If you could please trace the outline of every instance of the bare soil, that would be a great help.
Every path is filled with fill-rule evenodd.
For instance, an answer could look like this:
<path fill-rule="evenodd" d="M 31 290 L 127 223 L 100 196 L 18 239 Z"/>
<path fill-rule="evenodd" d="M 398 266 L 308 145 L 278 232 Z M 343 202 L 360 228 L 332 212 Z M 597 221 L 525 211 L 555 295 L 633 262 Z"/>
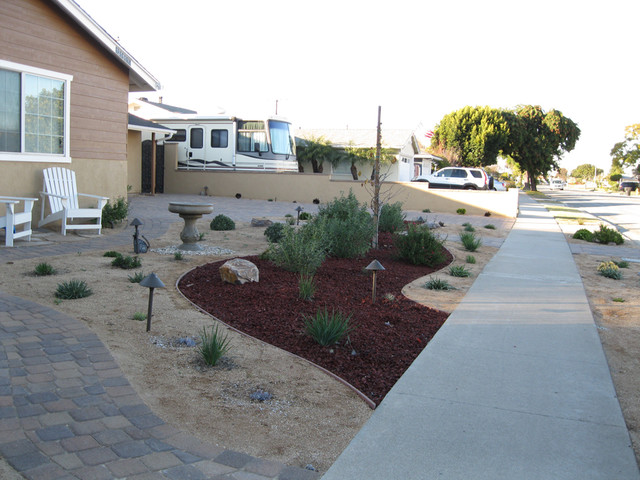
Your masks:
<path fill-rule="evenodd" d="M 226 328 L 233 348 L 218 367 L 205 368 L 193 348 L 179 343 L 180 338 L 198 338 L 204 327 L 208 328 L 216 323 L 216 319 L 194 307 L 176 288 L 177 279 L 193 268 L 228 258 L 260 255 L 267 247 L 263 229 L 238 222 L 235 231 L 213 232 L 203 220 L 197 227 L 207 235 L 201 245 L 231 249 L 231 254 L 188 256 L 176 261 L 171 254 L 150 252 L 140 256 L 144 274 L 155 272 L 168 288 L 156 290 L 151 333 L 145 333 L 145 322 L 133 320 L 135 312 L 147 313 L 148 290 L 128 280 L 135 272 L 112 267 L 102 251 L 11 262 L 0 265 L 0 289 L 7 292 L 60 310 L 86 323 L 110 349 L 125 374 L 147 404 L 166 421 L 208 442 L 266 459 L 305 467 L 308 463 L 324 473 L 371 415 L 370 406 L 349 387 L 307 362 L 276 347 Z M 640 264 L 631 263 L 620 281 L 605 279 L 595 272 L 602 256 L 575 255 L 594 313 L 635 449 L 639 453 L 640 403 L 640 301 L 638 279 Z M 388 302 L 376 301 L 379 306 L 396 303 L 410 310 L 451 312 L 497 249 L 483 244 L 474 254 L 475 264 L 466 263 L 467 253 L 458 242 L 446 241 L 454 265 L 464 264 L 473 274 L 467 278 L 449 276 L 448 267 L 438 272 L 413 271 L 404 287 L 377 285 L 377 300 L 389 292 Z M 84 280 L 95 292 L 85 299 L 59 301 L 53 296 L 58 284 L 72 279 Z M 269 317 L 278 319 L 282 313 L 299 309 L 297 278 L 285 293 L 286 299 Z M 497 230 L 482 229 L 491 220 L 466 216 L 459 219 L 478 225 L 477 232 L 483 238 L 505 238 L 512 224 Z M 152 247 L 160 248 L 179 244 L 178 235 L 183 225 L 176 223 L 165 236 L 153 242 Z M 445 279 L 457 289 L 445 291 L 426 290 L 423 285 L 430 276 Z M 35 277 L 32 270 L 43 260 L 55 267 L 58 274 L 48 277 Z M 261 264 L 261 284 L 267 287 L 286 275 L 267 274 L 269 268 Z M 445 236 L 460 233 L 461 225 L 447 225 L 437 231 Z M 269 392 L 273 399 L 261 402 L 250 398 L 258 390 Z M 233 295 L 239 303 L 255 307 L 257 303 L 242 295 Z M 359 308 L 372 306 L 367 294 L 359 293 Z M 371 277 L 358 273 L 357 278 L 370 290 Z M 294 329 L 281 328 L 283 336 L 300 333 L 300 324 Z M 310 305 L 334 305 L 327 300 L 317 297 Z M 385 392 L 377 387 L 368 392 L 378 400 Z M 425 307 L 409 307 L 404 296 L 417 301 Z M 355 347 L 356 359 L 366 350 L 365 342 Z M 132 255 L 130 245 L 114 249 L 126 255 Z M 386 281 L 384 272 L 378 276 L 379 283 Z M 386 268 L 392 261 L 380 260 Z M 625 302 L 615 302 L 612 298 L 622 298 Z"/>

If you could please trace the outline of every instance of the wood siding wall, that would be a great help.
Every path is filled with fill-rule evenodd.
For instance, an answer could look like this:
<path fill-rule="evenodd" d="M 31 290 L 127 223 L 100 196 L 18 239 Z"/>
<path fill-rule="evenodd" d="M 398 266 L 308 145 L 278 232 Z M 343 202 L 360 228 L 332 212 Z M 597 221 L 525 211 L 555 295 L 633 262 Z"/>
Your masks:
<path fill-rule="evenodd" d="M 110 54 L 80 29 L 56 6 L 45 0 L 0 0 L 0 59 L 72 75 L 70 103 L 70 153 L 72 157 L 90 160 L 127 162 L 127 111 L 129 80 L 127 70 L 111 58 Z"/>

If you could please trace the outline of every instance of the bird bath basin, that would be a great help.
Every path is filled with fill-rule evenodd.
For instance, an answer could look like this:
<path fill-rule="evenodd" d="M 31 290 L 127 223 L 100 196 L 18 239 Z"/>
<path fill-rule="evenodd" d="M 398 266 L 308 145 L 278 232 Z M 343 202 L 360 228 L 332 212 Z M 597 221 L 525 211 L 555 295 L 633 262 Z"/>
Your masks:
<path fill-rule="evenodd" d="M 196 227 L 196 221 L 204 215 L 213 212 L 213 204 L 177 202 L 170 202 L 168 209 L 171 213 L 176 213 L 184 220 L 185 224 L 180 236 L 183 244 L 177 248 L 182 250 L 195 251 L 199 251 L 203 249 L 197 243 L 200 237 L 199 233 Z"/>

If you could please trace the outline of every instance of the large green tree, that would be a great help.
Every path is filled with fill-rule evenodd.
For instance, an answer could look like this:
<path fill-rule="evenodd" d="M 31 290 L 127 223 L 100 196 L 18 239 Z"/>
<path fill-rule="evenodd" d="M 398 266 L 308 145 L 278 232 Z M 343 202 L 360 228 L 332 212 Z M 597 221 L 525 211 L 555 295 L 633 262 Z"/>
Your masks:
<path fill-rule="evenodd" d="M 571 172 L 571 176 L 575 178 L 580 180 L 587 181 L 593 180 L 596 176 L 596 166 L 592 164 L 582 164 L 577 167 Z M 605 172 L 601 169 L 597 169 L 597 175 L 601 175 Z"/>
<path fill-rule="evenodd" d="M 503 113 L 509 126 L 509 140 L 503 151 L 507 155 L 513 159 L 527 175 L 528 179 L 526 185 L 532 190 L 536 191 L 536 178 L 540 175 L 544 175 L 552 169 L 558 170 L 558 161 L 564 153 L 573 150 L 580 135 L 580 131 L 577 124 L 557 110 L 546 112 L 539 106 L 526 105 L 518 107 L 512 111 Z"/>
<path fill-rule="evenodd" d="M 436 127 L 431 143 L 432 149 L 439 152 L 448 151 L 452 152 L 455 158 L 449 158 L 448 161 L 459 162 L 462 166 L 477 167 L 495 164 L 498 156 L 508 138 L 509 132 L 508 125 L 501 110 L 486 106 L 482 107 L 473 107 L 467 106 L 459 110 L 446 115 Z"/>
<path fill-rule="evenodd" d="M 610 153 L 612 158 L 612 170 L 621 173 L 625 166 L 632 166 L 636 174 L 640 174 L 640 124 L 633 124 L 625 128 L 625 140 L 615 144 Z"/>
<path fill-rule="evenodd" d="M 331 146 L 331 142 L 322 136 L 318 137 L 311 136 L 311 137 L 303 139 L 298 148 L 297 156 L 301 171 L 303 171 L 300 162 L 306 161 L 311 162 L 313 173 L 323 173 L 323 162 L 328 162 L 335 166 L 339 162 L 340 158 L 338 151 Z"/>

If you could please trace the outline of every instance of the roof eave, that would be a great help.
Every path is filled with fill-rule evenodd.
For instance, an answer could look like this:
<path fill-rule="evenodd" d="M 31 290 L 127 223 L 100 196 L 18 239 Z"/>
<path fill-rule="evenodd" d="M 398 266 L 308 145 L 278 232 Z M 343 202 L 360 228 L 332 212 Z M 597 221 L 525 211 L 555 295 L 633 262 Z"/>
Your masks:
<path fill-rule="evenodd" d="M 112 37 L 86 12 L 73 0 L 51 0 L 73 19 L 84 30 L 95 39 L 111 53 L 114 59 L 127 68 L 129 72 L 129 92 L 157 91 L 161 89 L 161 83 L 149 72 Z"/>

